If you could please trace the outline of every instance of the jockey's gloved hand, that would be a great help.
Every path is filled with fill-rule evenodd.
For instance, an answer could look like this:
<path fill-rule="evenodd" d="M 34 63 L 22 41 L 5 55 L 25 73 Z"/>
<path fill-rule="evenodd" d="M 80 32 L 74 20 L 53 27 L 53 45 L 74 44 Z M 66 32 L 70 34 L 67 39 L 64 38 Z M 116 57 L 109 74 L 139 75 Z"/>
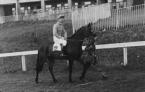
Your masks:
<path fill-rule="evenodd" d="M 62 36 L 61 39 L 65 40 L 64 36 L 63 38 Z"/>
<path fill-rule="evenodd" d="M 67 38 L 63 37 L 60 39 L 67 40 Z"/>
<path fill-rule="evenodd" d="M 103 32 L 107 31 L 106 30 L 105 27 L 102 31 Z"/>

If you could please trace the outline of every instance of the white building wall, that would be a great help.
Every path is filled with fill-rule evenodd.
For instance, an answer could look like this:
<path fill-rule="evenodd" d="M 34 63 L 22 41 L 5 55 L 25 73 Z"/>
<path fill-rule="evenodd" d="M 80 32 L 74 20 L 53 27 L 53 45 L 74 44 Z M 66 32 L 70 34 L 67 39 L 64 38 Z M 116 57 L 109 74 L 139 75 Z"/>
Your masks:
<path fill-rule="evenodd" d="M 1 5 L 6 4 L 12 4 L 16 3 L 16 0 L 0 0 L 0 3 Z M 31 2 L 35 2 L 40 1 L 42 0 L 19 0 L 20 3 Z"/>
<path fill-rule="evenodd" d="M 127 7 L 134 5 L 133 4 L 133 0 L 127 0 Z"/>

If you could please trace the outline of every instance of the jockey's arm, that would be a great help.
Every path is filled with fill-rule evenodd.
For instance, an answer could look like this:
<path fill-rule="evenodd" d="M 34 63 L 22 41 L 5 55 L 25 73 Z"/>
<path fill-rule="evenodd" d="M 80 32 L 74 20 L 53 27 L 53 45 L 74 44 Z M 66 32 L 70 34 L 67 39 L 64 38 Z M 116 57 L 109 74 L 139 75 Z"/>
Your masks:
<path fill-rule="evenodd" d="M 67 32 L 65 30 L 64 34 L 64 38 L 67 39 Z"/>
<path fill-rule="evenodd" d="M 67 38 L 67 32 L 63 26 L 64 36 L 65 41 Z"/>

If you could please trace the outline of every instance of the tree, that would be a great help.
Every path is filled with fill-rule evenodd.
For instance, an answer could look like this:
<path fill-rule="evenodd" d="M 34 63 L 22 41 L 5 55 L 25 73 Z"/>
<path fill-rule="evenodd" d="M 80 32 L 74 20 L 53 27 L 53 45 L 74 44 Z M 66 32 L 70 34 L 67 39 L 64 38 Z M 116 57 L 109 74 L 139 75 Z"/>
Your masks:
<path fill-rule="evenodd" d="M 133 5 L 137 5 L 144 4 L 144 0 L 133 0 Z"/>

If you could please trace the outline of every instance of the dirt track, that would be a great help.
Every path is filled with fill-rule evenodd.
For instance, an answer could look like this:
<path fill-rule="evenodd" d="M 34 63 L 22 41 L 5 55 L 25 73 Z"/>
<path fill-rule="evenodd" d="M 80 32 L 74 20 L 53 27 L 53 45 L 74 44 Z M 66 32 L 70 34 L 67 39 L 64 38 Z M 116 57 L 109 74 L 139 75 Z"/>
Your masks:
<path fill-rule="evenodd" d="M 68 76 L 67 78 L 68 73 L 66 71 L 59 73 L 58 72 L 56 73 L 55 74 L 59 82 L 55 84 L 54 82 L 53 84 L 50 74 L 47 72 L 42 72 L 40 75 L 40 82 L 39 84 L 35 84 L 34 79 L 35 78 L 34 71 L 29 71 L 25 73 L 21 72 L 14 73 L 2 74 L 0 76 L 0 91 L 3 92 L 145 92 L 145 71 L 138 70 L 124 69 L 107 69 L 106 73 L 107 73 L 109 77 L 108 78 L 107 80 L 101 80 L 101 75 L 95 70 L 91 68 L 89 72 L 87 74 L 85 83 L 78 80 L 79 74 L 80 71 L 76 73 L 73 73 L 73 78 L 74 82 L 72 83 L 68 83 Z"/>

